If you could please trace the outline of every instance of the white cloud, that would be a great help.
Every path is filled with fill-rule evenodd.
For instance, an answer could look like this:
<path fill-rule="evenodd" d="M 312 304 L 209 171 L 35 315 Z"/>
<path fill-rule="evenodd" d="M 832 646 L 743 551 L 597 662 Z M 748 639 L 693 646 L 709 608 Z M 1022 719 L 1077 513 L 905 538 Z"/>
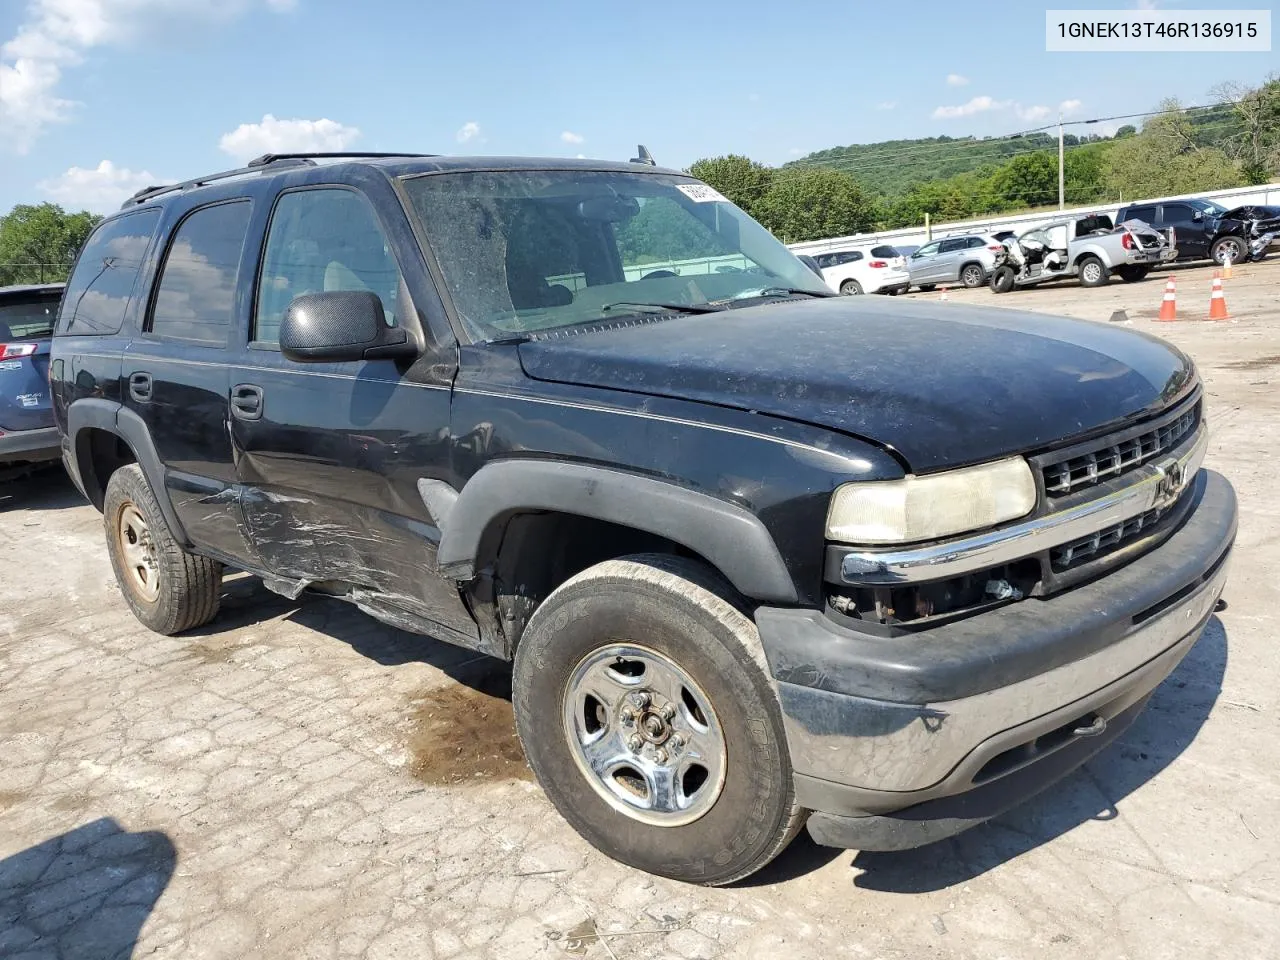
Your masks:
<path fill-rule="evenodd" d="M 110 160 L 104 160 L 95 168 L 87 169 L 73 166 L 59 176 L 38 182 L 37 189 L 68 210 L 86 209 L 98 213 L 105 213 L 117 208 L 129 197 L 141 189 L 165 182 L 147 171 L 136 171 L 116 167 Z"/>
<path fill-rule="evenodd" d="M 564 143 L 576 145 L 582 144 L 585 140 L 585 136 L 566 130 L 560 134 L 560 138 Z"/>
<path fill-rule="evenodd" d="M 1011 105 L 1011 101 L 998 101 L 989 96 L 984 95 L 975 97 L 963 104 L 954 106 L 940 106 L 935 109 L 932 115 L 934 119 L 955 119 L 967 117 L 989 111 L 1006 109 Z"/>
<path fill-rule="evenodd" d="M 587 159 L 586 155 L 581 153 L 576 154 L 576 159 Z"/>
<path fill-rule="evenodd" d="M 1036 105 L 1028 107 L 1017 104 L 1014 109 L 1017 116 L 1022 120 L 1028 122 L 1036 122 L 1044 119 L 1050 116 L 1052 112 L 1049 107 L 1041 105 Z"/>
<path fill-rule="evenodd" d="M 232 19 L 262 2 L 271 10 L 288 10 L 295 0 L 222 0 L 217 5 L 204 0 L 30 0 L 15 34 L 0 46 L 0 138 L 12 150 L 24 154 L 48 126 L 68 120 L 77 104 L 57 95 L 65 70 L 80 65 L 92 49 L 125 43 L 156 23 L 178 19 L 213 21 Z"/>
<path fill-rule="evenodd" d="M 947 75 L 946 80 L 947 85 L 956 87 L 968 85 L 970 81 L 967 77 L 956 73 L 951 73 Z"/>
<path fill-rule="evenodd" d="M 1082 106 L 1082 101 L 1078 99 L 1069 99 L 1062 101 L 1059 105 L 1059 111 L 1064 115 L 1071 115 L 1079 112 Z"/>
<path fill-rule="evenodd" d="M 279 119 L 267 113 L 259 123 L 245 123 L 220 138 L 219 146 L 222 151 L 242 162 L 266 153 L 303 152 L 334 152 L 346 149 L 361 136 L 359 129 L 325 118 L 315 120 L 297 119 Z"/>
<path fill-rule="evenodd" d="M 460 143 L 466 143 L 479 137 L 481 131 L 478 123 L 474 121 L 469 121 L 462 126 L 456 133 L 456 140 Z"/>
<path fill-rule="evenodd" d="M 897 101 L 884 101 L 877 104 L 876 105 L 875 109 L 883 111 L 896 109 L 897 105 Z"/>

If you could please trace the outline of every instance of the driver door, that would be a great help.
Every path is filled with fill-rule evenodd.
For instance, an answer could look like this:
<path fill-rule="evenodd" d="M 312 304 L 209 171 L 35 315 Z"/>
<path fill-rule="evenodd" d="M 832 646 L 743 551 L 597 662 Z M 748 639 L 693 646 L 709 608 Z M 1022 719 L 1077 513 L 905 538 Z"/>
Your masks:
<path fill-rule="evenodd" d="M 936 261 L 941 241 L 935 241 L 923 246 L 912 254 L 909 263 L 909 273 L 911 282 L 915 284 L 932 282 L 936 279 L 937 265 Z"/>

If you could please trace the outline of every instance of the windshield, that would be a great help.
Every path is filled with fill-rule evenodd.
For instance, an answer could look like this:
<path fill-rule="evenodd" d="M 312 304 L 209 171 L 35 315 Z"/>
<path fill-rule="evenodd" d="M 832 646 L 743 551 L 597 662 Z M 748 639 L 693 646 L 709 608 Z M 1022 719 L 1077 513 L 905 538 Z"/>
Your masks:
<path fill-rule="evenodd" d="M 0 343 L 27 340 L 35 340 L 51 338 L 59 304 L 59 298 L 45 296 L 21 302 L 8 301 L 0 303 Z"/>
<path fill-rule="evenodd" d="M 1213 201 L 1198 199 L 1190 201 L 1192 206 L 1209 214 L 1216 215 L 1220 215 L 1227 212 L 1227 208 Z"/>
<path fill-rule="evenodd" d="M 828 297 L 833 292 L 771 234 L 714 190 L 688 177 L 625 172 L 525 170 L 424 175 L 406 180 L 405 189 L 422 223 L 454 303 L 472 338 L 480 340 L 553 329 L 678 306 L 709 308 L 764 296 L 784 296 L 793 291 Z"/>

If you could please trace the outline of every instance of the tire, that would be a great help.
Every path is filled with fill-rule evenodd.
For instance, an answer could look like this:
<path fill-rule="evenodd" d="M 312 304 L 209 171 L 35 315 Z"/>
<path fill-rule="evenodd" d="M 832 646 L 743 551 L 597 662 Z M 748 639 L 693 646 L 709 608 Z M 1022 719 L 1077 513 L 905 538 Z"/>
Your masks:
<path fill-rule="evenodd" d="M 847 296 L 858 295 L 863 295 L 863 289 L 860 283 L 856 280 L 851 279 L 843 282 L 840 287 L 840 293 Z"/>
<path fill-rule="evenodd" d="M 987 279 L 986 272 L 980 263 L 969 263 L 962 267 L 959 274 L 959 280 L 965 288 L 974 289 L 983 286 Z"/>
<path fill-rule="evenodd" d="M 1232 236 L 1219 238 L 1211 247 L 1211 259 L 1220 266 L 1225 264 L 1227 250 L 1232 250 L 1231 259 L 1233 264 L 1240 264 L 1246 257 L 1247 246 L 1241 238 Z"/>
<path fill-rule="evenodd" d="M 131 464 L 115 471 L 108 482 L 104 506 L 104 523 L 108 548 L 119 589 L 138 620 L 150 630 L 165 635 L 174 635 L 207 623 L 217 615 L 221 592 L 222 564 L 187 552 L 173 538 L 156 499 L 139 465 Z"/>
<path fill-rule="evenodd" d="M 1140 282 L 1146 279 L 1150 271 L 1150 267 L 1140 266 L 1126 266 L 1118 268 L 1117 272 L 1123 281 L 1129 283 Z"/>
<path fill-rule="evenodd" d="M 1087 256 L 1078 261 L 1077 268 L 1081 285 L 1085 287 L 1097 287 L 1104 286 L 1109 282 L 1110 272 L 1104 263 L 1095 256 Z"/>
<path fill-rule="evenodd" d="M 519 736 L 532 770 L 560 814 L 595 848 L 625 864 L 676 880 L 707 885 L 729 884 L 762 868 L 787 846 L 804 822 L 805 812 L 796 804 L 791 766 L 779 708 L 754 622 L 731 601 L 733 590 L 705 565 L 664 555 L 638 555 L 593 565 L 555 590 L 532 615 L 515 655 L 512 699 Z M 684 771 L 671 783 L 683 802 L 647 809 L 655 795 L 643 770 L 673 769 L 684 750 Z M 591 758 L 584 743 L 601 745 Z"/>
<path fill-rule="evenodd" d="M 1015 272 L 1010 266 L 1000 266 L 990 275 L 989 286 L 993 293 L 1001 294 L 1014 290 L 1016 276 Z"/>

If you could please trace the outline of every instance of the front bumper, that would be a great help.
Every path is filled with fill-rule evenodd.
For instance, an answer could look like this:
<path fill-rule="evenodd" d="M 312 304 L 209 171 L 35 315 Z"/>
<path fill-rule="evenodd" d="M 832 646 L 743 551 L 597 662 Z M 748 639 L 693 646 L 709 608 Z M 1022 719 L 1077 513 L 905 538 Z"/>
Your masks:
<path fill-rule="evenodd" d="M 0 434 L 0 465 L 18 462 L 35 462 L 58 459 L 61 454 L 59 434 L 56 427 L 48 427 Z"/>
<path fill-rule="evenodd" d="M 810 831 L 820 843 L 870 850 L 905 849 L 946 837 L 1004 811 L 1070 772 L 1120 734 L 1199 637 L 1224 587 L 1237 513 L 1234 491 L 1221 475 L 1203 470 L 1195 479 L 1193 508 L 1181 527 L 1159 546 L 1097 580 L 1042 600 L 1033 598 L 907 636 L 886 637 L 839 627 L 817 610 L 760 608 L 756 619 L 782 707 L 800 802 L 811 810 Z"/>

